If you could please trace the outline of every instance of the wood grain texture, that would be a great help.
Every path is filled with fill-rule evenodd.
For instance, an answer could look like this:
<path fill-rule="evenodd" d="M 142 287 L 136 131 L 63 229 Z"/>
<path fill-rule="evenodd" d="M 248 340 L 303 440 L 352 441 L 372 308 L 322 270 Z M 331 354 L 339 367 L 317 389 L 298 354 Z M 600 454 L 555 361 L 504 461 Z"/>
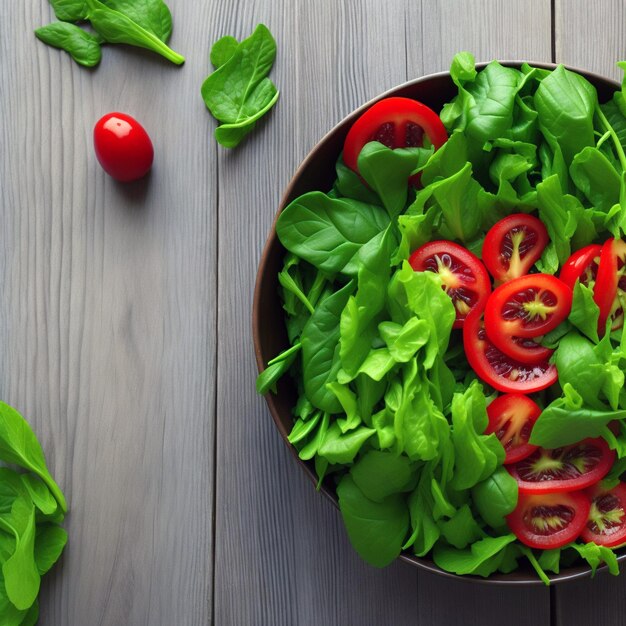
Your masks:
<path fill-rule="evenodd" d="M 578 0 L 555 0 L 555 45 L 557 61 L 566 63 L 620 80 L 624 73 L 614 65 L 619 60 L 626 59 L 626 8 L 622 0 L 606 0 L 601 3 L 589 3 Z M 554 611 L 557 626 L 584 626 L 591 623 L 616 624 L 624 623 L 626 580 L 625 573 L 616 578 L 603 571 L 593 580 L 588 579 L 556 587 L 554 597 Z"/>
<path fill-rule="evenodd" d="M 37 42 L 32 29 L 51 20 L 51 10 L 44 0 L 17 4 L 0 25 L 0 100 L 3 155 L 0 167 L 1 332 L 0 397 L 24 412 L 38 434 L 52 469 L 72 508 L 65 524 L 71 540 L 59 566 L 46 578 L 41 597 L 41 624 L 60 626 L 176 624 L 206 624 L 210 618 L 215 331 L 216 179 L 214 144 L 208 140 L 208 121 L 198 90 L 205 63 L 207 15 L 202 3 L 170 2 L 176 18 L 172 44 L 191 56 L 181 70 L 150 54 L 121 47 L 106 47 L 100 67 L 93 72 L 78 67 L 66 54 Z M 127 187 L 115 184 L 97 165 L 91 139 L 93 125 L 103 113 L 118 109 L 137 116 L 152 135 L 157 156 L 151 178 Z"/>
<path fill-rule="evenodd" d="M 325 499 L 317 495 L 280 440 L 263 401 L 254 394 L 255 369 L 250 328 L 251 303 L 256 267 L 281 194 L 296 167 L 321 136 L 350 111 L 377 94 L 426 71 L 446 70 L 454 52 L 462 48 L 474 50 L 481 59 L 522 57 L 545 60 L 550 58 L 550 3 L 536 0 L 524 9 L 502 2 L 412 2 L 397 0 L 389 2 L 316 0 L 279 3 L 261 0 L 252 4 L 219 2 L 213 9 L 217 19 L 212 38 L 228 34 L 245 37 L 259 20 L 267 24 L 279 43 L 278 58 L 271 76 L 283 93 L 275 110 L 248 143 L 235 152 L 219 151 L 219 275 L 216 509 L 215 620 L 216 625 L 400 625 L 496 624 L 499 610 L 505 609 L 516 623 L 549 624 L 549 595 L 547 590 L 491 590 L 465 583 L 455 583 L 417 571 L 400 562 L 380 572 L 363 564 L 350 548 L 338 514 Z"/>

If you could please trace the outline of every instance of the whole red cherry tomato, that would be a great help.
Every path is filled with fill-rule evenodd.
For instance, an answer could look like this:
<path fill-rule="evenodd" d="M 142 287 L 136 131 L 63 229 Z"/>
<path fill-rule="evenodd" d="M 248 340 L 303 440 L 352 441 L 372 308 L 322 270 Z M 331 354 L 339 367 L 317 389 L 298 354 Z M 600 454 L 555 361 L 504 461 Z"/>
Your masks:
<path fill-rule="evenodd" d="M 146 175 L 152 165 L 154 152 L 151 140 L 144 128 L 132 117 L 123 113 L 113 112 L 102 117 L 96 124 L 94 128 L 94 145 L 97 158 L 104 170 L 115 179 L 122 182 L 130 182 L 141 178 Z"/>

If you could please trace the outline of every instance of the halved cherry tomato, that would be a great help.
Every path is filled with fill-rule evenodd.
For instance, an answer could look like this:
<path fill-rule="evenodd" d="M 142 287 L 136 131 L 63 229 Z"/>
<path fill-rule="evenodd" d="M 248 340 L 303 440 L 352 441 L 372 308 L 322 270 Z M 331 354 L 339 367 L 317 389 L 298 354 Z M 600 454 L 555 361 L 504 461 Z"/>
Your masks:
<path fill-rule="evenodd" d="M 578 537 L 585 526 L 590 508 L 590 500 L 584 491 L 564 493 L 526 494 L 519 494 L 517 506 L 514 511 L 506 517 L 508 526 L 522 543 L 532 548 L 543 549 L 552 549 L 564 546 Z"/>
<path fill-rule="evenodd" d="M 608 239 L 602 247 L 596 283 L 594 290 L 594 298 L 600 309 L 598 328 L 599 333 L 603 335 L 605 331 L 607 321 L 609 317 L 613 320 L 611 326 L 613 330 L 622 327 L 624 320 L 624 308 L 626 304 L 626 243 L 620 239 Z"/>
<path fill-rule="evenodd" d="M 489 277 L 480 260 L 468 250 L 451 241 L 442 240 L 427 243 L 413 252 L 409 259 L 410 266 L 416 271 L 431 271 L 437 273 L 442 280 L 444 289 L 451 298 L 456 310 L 456 319 L 453 328 L 461 328 L 469 311 L 485 302 L 491 290 Z"/>
<path fill-rule="evenodd" d="M 532 339 L 515 337 L 507 337 L 494 334 L 498 341 L 497 346 L 505 355 L 522 363 L 529 365 L 533 365 L 539 362 L 546 361 L 552 356 L 553 350 L 544 347 Z M 491 335 L 487 334 L 491 340 Z"/>
<path fill-rule="evenodd" d="M 575 444 L 551 450 L 539 448 L 527 458 L 507 467 L 510 474 L 517 480 L 520 493 L 542 493 L 580 490 L 596 483 L 604 477 L 612 467 L 615 456 L 615 452 L 609 448 L 605 440 L 601 438 L 589 438 Z"/>
<path fill-rule="evenodd" d="M 568 287 L 573 290 L 577 279 L 583 284 L 593 289 L 596 281 L 602 246 L 597 244 L 592 244 L 583 248 L 572 254 L 562 267 L 559 277 Z"/>
<path fill-rule="evenodd" d="M 343 159 L 345 164 L 354 171 L 358 172 L 357 160 L 360 153 L 365 144 L 371 141 L 378 141 L 390 148 L 415 147 L 423 145 L 423 137 L 425 133 L 431 143 L 437 150 L 448 138 L 446 130 L 437 113 L 425 105 L 415 100 L 401 97 L 391 97 L 379 101 L 362 114 L 351 127 L 346 137 L 343 152 Z"/>
<path fill-rule="evenodd" d="M 552 330 L 568 317 L 571 308 L 572 300 L 572 290 L 556 277 L 546 274 L 530 274 L 507 282 L 496 288 L 488 299 L 485 311 L 485 324 L 488 336 L 494 344 L 502 350 L 507 345 L 510 337 L 531 338 L 540 336 Z"/>
<path fill-rule="evenodd" d="M 586 524 L 581 534 L 581 538 L 586 542 L 590 542 L 609 547 L 617 546 L 626 542 L 626 484 L 620 483 L 612 489 L 604 489 L 600 483 L 588 489 L 587 493 L 591 501 L 591 506 Z"/>
<path fill-rule="evenodd" d="M 530 444 L 529 440 L 532 428 L 541 412 L 541 408 L 532 400 L 525 395 L 517 394 L 505 394 L 492 401 L 487 408 L 489 423 L 485 434 L 495 433 L 505 449 L 506 454 L 504 464 L 512 464 L 525 458 L 536 450 L 537 446 Z"/>
<path fill-rule="evenodd" d="M 496 281 L 503 282 L 525 275 L 540 257 L 549 240 L 547 231 L 543 223 L 537 218 L 527 214 L 520 213 L 511 215 L 497 222 L 487 233 L 483 244 L 482 253 L 483 262 Z"/>
<path fill-rule="evenodd" d="M 463 338 L 466 357 L 470 365 L 481 379 L 499 391 L 506 392 L 531 393 L 542 390 L 555 383 L 558 377 L 556 367 L 546 361 L 533 365 L 524 364 L 508 357 L 495 347 L 487 336 L 482 319 L 482 312 L 481 308 L 476 308 L 466 317 L 463 329 Z"/>

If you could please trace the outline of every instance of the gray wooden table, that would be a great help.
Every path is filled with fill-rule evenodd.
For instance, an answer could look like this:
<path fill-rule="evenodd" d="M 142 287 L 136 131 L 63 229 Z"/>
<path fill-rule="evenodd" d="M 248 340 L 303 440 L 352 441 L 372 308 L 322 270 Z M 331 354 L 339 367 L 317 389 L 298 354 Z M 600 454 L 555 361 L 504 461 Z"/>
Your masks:
<path fill-rule="evenodd" d="M 623 625 L 626 579 L 603 576 L 551 589 L 488 589 L 423 573 L 401 562 L 379 572 L 362 563 L 349 546 L 337 512 L 311 486 L 282 443 L 262 399 L 256 395 L 250 317 L 256 266 L 282 191 L 300 161 L 324 133 L 358 105 L 408 79 L 447 68 L 456 50 L 472 50 L 479 61 L 496 58 L 562 61 L 618 78 L 615 60 L 626 58 L 626 11 L 622 0 L 551 0 L 285 0 L 227 1 L 169 0 L 175 20 L 172 46 L 188 56 L 181 69 L 145 52 L 109 47 L 95 72 L 79 68 L 64 54 L 38 43 L 31 31 L 52 17 L 46 0 L 6 1 L 0 28 L 0 259 L 0 397 L 27 415 L 42 442 L 51 468 L 67 495 L 72 509 L 66 524 L 71 540 L 61 562 L 46 579 L 41 594 L 41 624 L 59 626 L 124 625 L 410 625 Z M 278 41 L 278 56 L 272 77 L 283 93 L 276 109 L 240 149 L 230 152 L 216 146 L 212 136 L 214 124 L 199 95 L 200 85 L 207 72 L 210 43 L 226 33 L 244 38 L 259 21 L 267 24 Z M 156 162 L 149 180 L 126 187 L 115 184 L 97 165 L 92 148 L 92 126 L 101 115 L 113 109 L 131 113 L 143 122 L 155 142 Z"/>

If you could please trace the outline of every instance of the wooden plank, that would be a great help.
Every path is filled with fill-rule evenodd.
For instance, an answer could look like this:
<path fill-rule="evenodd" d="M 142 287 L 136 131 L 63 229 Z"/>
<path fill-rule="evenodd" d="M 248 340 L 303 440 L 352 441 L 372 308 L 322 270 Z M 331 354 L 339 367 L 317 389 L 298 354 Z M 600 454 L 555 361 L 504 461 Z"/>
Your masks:
<path fill-rule="evenodd" d="M 278 106 L 247 145 L 230 154 L 220 150 L 218 386 L 215 624 L 407 624 L 500 623 L 493 607 L 503 607 L 517 619 L 545 625 L 549 622 L 548 590 L 491 590 L 421 574 L 400 562 L 381 572 L 367 567 L 355 556 L 348 544 L 337 512 L 313 491 L 275 431 L 266 407 L 253 393 L 255 370 L 251 346 L 250 321 L 252 291 L 256 266 L 280 196 L 296 166 L 317 140 L 347 113 L 374 95 L 424 71 L 446 70 L 459 41 L 483 58 L 525 56 L 529 58 L 550 59 L 550 2 L 533 2 L 529 10 L 494 2 L 438 3 L 388 2 L 291 2 L 280 8 L 268 1 L 256 3 L 254 12 L 243 2 L 214 9 L 220 18 L 212 33 L 213 39 L 228 33 L 240 37 L 249 33 L 257 21 L 263 20 L 277 37 L 279 53 L 272 77 L 283 92 Z M 517 33 L 523 23 L 533 35 Z"/>
<path fill-rule="evenodd" d="M 191 54 L 186 67 L 178 69 L 149 53 L 118 47 L 105 48 L 101 66 L 95 72 L 80 68 L 65 54 L 36 41 L 32 29 L 51 20 L 48 2 L 22 3 L 0 24 L 0 99 L 3 157 L 0 166 L 0 248 L 2 256 L 0 322 L 3 356 L 0 367 L 0 397 L 19 408 L 32 423 L 44 447 L 52 471 L 68 497 L 71 509 L 65 525 L 71 538 L 61 564 L 45 579 L 41 599 L 42 625 L 206 624 L 210 618 L 212 506 L 212 453 L 214 402 L 216 192 L 213 143 L 207 141 L 208 121 L 197 90 L 205 62 L 207 11 L 203 4 L 178 1 L 170 2 L 174 15 L 173 46 Z M 113 183 L 96 164 L 91 137 L 94 121 L 111 109 L 136 114 L 151 134 L 157 155 L 150 179 L 127 187 Z"/>
<path fill-rule="evenodd" d="M 557 61 L 597 72 L 608 77 L 621 80 L 623 72 L 615 66 L 616 61 L 626 58 L 626 8 L 620 0 L 606 0 L 601 3 L 588 3 L 578 0 L 555 0 L 555 45 Z M 565 585 L 559 585 L 555 590 L 555 605 L 556 625 L 583 626 L 591 623 L 620 624 L 624 622 L 626 578 L 624 573 L 616 578 L 603 571 L 593 579 L 586 579 Z"/>
<path fill-rule="evenodd" d="M 417 609 L 415 595 L 416 571 L 401 563 L 381 572 L 368 567 L 355 555 L 346 538 L 338 513 L 314 490 L 280 440 L 264 402 L 254 391 L 256 372 L 252 354 L 251 321 L 252 292 L 258 260 L 283 190 L 301 160 L 321 136 L 358 104 L 405 80 L 404 39 L 397 36 L 397 9 L 404 12 L 404 2 L 381 3 L 374 1 L 274 2 L 257 2 L 253 9 L 247 2 L 223 3 L 215 10 L 219 19 L 211 34 L 214 40 L 225 34 L 245 37 L 259 20 L 267 24 L 278 42 L 278 57 L 271 77 L 282 92 L 277 108 L 246 144 L 232 152 L 220 151 L 218 385 L 215 623 L 224 626 L 245 624 L 287 626 L 310 624 L 412 624 Z"/>

